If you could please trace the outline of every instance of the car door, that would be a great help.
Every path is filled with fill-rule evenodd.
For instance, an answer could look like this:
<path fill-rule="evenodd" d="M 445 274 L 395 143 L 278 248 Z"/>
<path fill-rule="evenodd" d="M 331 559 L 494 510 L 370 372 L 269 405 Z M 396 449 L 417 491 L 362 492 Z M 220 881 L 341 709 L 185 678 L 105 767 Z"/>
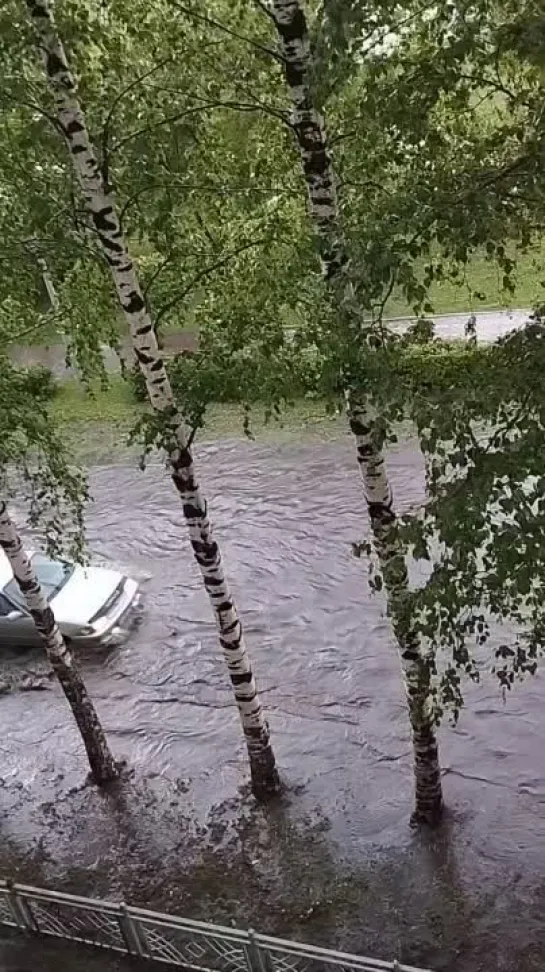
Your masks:
<path fill-rule="evenodd" d="M 7 647 L 29 646 L 40 644 L 41 641 L 31 616 L 27 612 L 11 603 L 4 595 L 0 593 L 0 642 Z"/>

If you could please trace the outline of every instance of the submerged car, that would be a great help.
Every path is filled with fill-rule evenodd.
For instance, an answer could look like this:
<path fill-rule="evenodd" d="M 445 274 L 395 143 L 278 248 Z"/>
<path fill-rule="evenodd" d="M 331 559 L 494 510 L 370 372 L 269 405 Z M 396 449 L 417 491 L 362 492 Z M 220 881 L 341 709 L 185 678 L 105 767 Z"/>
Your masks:
<path fill-rule="evenodd" d="M 107 647 L 122 643 L 140 616 L 141 598 L 138 582 L 114 570 L 97 567 L 77 565 L 66 561 L 49 559 L 41 553 L 28 551 L 31 562 L 65 639 L 74 645 Z M 7 559 L 0 552 L 0 644 L 11 647 L 39 645 L 41 641 Z"/>

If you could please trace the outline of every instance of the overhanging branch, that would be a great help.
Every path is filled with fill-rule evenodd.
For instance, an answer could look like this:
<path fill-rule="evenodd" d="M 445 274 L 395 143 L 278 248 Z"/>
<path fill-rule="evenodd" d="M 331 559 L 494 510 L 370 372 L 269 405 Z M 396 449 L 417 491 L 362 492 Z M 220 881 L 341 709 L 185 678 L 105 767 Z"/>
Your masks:
<path fill-rule="evenodd" d="M 195 275 L 189 284 L 185 288 L 169 301 L 155 314 L 154 321 L 155 328 L 157 328 L 160 322 L 167 313 L 177 304 L 184 300 L 200 281 L 228 264 L 234 258 L 250 248 L 258 246 L 267 242 L 267 238 L 260 238 L 246 243 L 232 251 L 222 258 L 205 267 Z"/>
<path fill-rule="evenodd" d="M 220 21 L 214 19 L 205 14 L 198 13 L 186 6 L 178 0 L 172 0 L 174 6 L 187 16 L 199 22 L 204 23 L 250 45 L 256 49 L 272 57 L 280 63 L 284 63 L 284 59 L 279 51 L 270 48 L 266 45 L 262 44 L 254 39 L 242 34 Z"/>

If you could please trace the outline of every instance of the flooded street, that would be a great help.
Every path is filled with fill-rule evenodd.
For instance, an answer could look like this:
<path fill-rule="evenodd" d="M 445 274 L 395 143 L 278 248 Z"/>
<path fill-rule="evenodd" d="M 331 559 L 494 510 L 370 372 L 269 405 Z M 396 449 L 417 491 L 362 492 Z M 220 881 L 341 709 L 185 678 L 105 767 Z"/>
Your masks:
<path fill-rule="evenodd" d="M 96 560 L 120 565 L 142 581 L 147 606 L 144 622 L 129 643 L 107 657 L 82 659 L 85 677 L 117 756 L 125 758 L 133 774 L 115 791 L 103 796 L 85 784 L 85 758 L 63 698 L 50 682 L 44 692 L 14 692 L 0 698 L 0 872 L 23 881 L 112 897 L 211 921 L 229 922 L 371 955 L 454 972 L 530 972 L 545 966 L 545 687 L 542 675 L 518 687 L 503 703 L 492 677 L 468 691 L 468 706 L 457 729 L 444 726 L 440 739 L 448 817 L 438 833 L 417 835 L 408 828 L 412 787 L 410 745 L 398 664 L 380 597 L 369 592 L 365 563 L 353 558 L 350 546 L 368 531 L 351 443 L 348 437 L 332 443 L 264 445 L 230 441 L 199 449 L 199 466 L 268 714 L 277 758 L 288 789 L 284 799 L 270 808 L 256 806 L 248 793 L 244 746 L 207 599 L 192 557 L 179 504 L 165 470 L 157 464 L 142 474 L 129 464 L 97 468 L 91 475 L 93 501 L 88 514 L 88 543 Z M 422 499 L 422 469 L 413 447 L 407 443 L 390 453 L 389 466 L 400 511 Z M 15 668 L 41 670 L 38 654 L 9 662 Z"/>

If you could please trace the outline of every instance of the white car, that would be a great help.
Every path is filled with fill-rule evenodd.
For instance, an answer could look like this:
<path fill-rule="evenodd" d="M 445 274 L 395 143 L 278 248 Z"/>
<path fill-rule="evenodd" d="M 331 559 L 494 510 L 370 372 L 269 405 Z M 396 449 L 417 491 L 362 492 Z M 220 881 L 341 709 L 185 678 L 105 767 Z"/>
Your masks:
<path fill-rule="evenodd" d="M 83 567 L 66 561 L 48 559 L 43 553 L 28 551 L 32 564 L 64 637 L 75 646 L 80 645 L 109 647 L 123 642 L 140 616 L 141 599 L 138 582 L 114 570 L 88 566 Z M 0 551 L 0 644 L 12 647 L 42 644 L 6 556 Z"/>

